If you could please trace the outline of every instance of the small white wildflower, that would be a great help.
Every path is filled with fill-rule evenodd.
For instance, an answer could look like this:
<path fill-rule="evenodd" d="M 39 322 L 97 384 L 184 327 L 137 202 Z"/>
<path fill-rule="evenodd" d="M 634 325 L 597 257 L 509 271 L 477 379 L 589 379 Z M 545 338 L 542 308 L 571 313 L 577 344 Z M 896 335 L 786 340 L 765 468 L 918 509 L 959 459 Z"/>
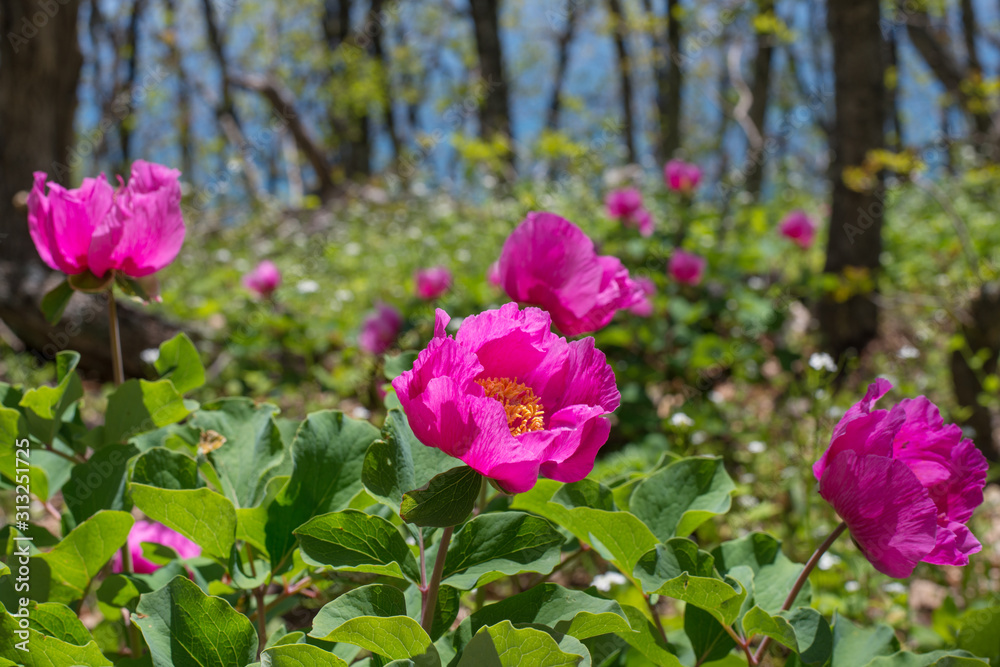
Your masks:
<path fill-rule="evenodd" d="M 359 405 L 353 408 L 350 416 L 355 419 L 363 420 L 367 420 L 371 415 L 371 411 L 364 407 Z"/>
<path fill-rule="evenodd" d="M 412 536 L 408 536 L 405 538 L 405 542 L 409 545 L 414 546 L 412 545 L 416 545 L 416 539 Z"/>
<path fill-rule="evenodd" d="M 897 594 L 903 594 L 907 593 L 908 589 L 905 585 L 900 582 L 896 581 L 891 581 L 893 582 L 888 582 L 882 586 L 883 590 L 887 593 L 896 595 Z"/>
<path fill-rule="evenodd" d="M 808 362 L 809 366 L 815 370 L 825 370 L 829 372 L 836 372 L 837 366 L 832 357 L 827 353 L 813 353 L 810 357 Z"/>
<path fill-rule="evenodd" d="M 140 352 L 140 358 L 144 363 L 151 364 L 155 363 L 158 359 L 160 354 L 158 348 L 149 348 Z"/>
<path fill-rule="evenodd" d="M 462 263 L 468 263 L 471 259 L 471 254 L 469 250 L 465 248 L 460 248 L 456 253 L 456 260 Z"/>
<path fill-rule="evenodd" d="M 852 580 L 845 583 L 844 586 L 845 591 L 850 593 L 857 592 L 860 588 L 860 583 Z"/>
<path fill-rule="evenodd" d="M 827 415 L 831 418 L 838 419 L 845 414 L 845 409 L 841 407 L 837 406 L 831 406 L 827 411 Z"/>
<path fill-rule="evenodd" d="M 763 453 L 766 449 L 766 445 L 763 441 L 755 440 L 748 443 L 747 448 L 750 453 L 757 454 Z"/>
<path fill-rule="evenodd" d="M 711 402 L 715 404 L 719 404 L 724 402 L 724 397 L 719 391 L 713 390 L 709 392 L 708 398 Z"/>
<path fill-rule="evenodd" d="M 898 358 L 905 360 L 915 359 L 919 357 L 920 353 L 918 349 L 914 346 L 906 345 L 899 349 L 897 353 Z"/>
<path fill-rule="evenodd" d="M 613 586 L 625 584 L 627 580 L 623 575 L 617 572 L 610 571 L 606 573 L 596 575 L 592 582 L 593 586 L 602 592 L 609 592 Z"/>
<path fill-rule="evenodd" d="M 682 412 L 677 412 L 672 415 L 670 419 L 670 424 L 675 427 L 689 427 L 694 424 L 694 420 L 684 413 Z"/>
<path fill-rule="evenodd" d="M 756 276 L 751 276 L 747 281 L 748 286 L 752 289 L 758 291 L 762 289 L 766 286 L 766 281 L 762 277 Z"/>
<path fill-rule="evenodd" d="M 700 445 L 704 443 L 707 439 L 707 434 L 703 431 L 697 431 L 691 435 L 691 440 L 692 444 L 696 445 Z"/>
<path fill-rule="evenodd" d="M 821 389 L 817 389 L 814 395 L 817 400 L 822 400 L 826 398 L 827 397 L 827 393 L 825 389 L 819 388 Z"/>
<path fill-rule="evenodd" d="M 362 247 L 360 243 L 354 242 L 353 241 L 346 244 L 343 248 L 345 254 L 352 257 L 360 255 L 362 251 Z"/>
<path fill-rule="evenodd" d="M 824 571 L 829 570 L 841 562 L 841 558 L 826 551 L 819 559 L 818 564 L 819 569 Z"/>
<path fill-rule="evenodd" d="M 756 481 L 756 476 L 752 473 L 746 472 L 748 473 L 742 473 L 739 478 L 740 483 L 745 484 L 751 484 Z"/>
<path fill-rule="evenodd" d="M 760 501 L 759 499 L 753 496 L 747 495 L 742 495 L 737 497 L 737 503 L 744 509 L 749 509 L 758 505 L 759 505 Z"/>
<path fill-rule="evenodd" d="M 464 317 L 453 317 L 446 328 L 446 330 L 453 333 L 457 332 L 464 320 Z"/>
<path fill-rule="evenodd" d="M 340 288 L 335 291 L 334 295 L 336 299 L 342 302 L 348 302 L 352 301 L 354 297 L 354 293 L 352 291 L 345 288 Z"/>
<path fill-rule="evenodd" d="M 309 279 L 299 282 L 296 288 L 299 293 L 304 294 L 309 294 L 317 292 L 319 289 L 319 285 L 316 281 Z"/>
<path fill-rule="evenodd" d="M 215 260 L 220 263 L 227 263 L 231 260 L 232 256 L 231 252 L 227 248 L 223 248 L 216 251 L 215 256 Z"/>

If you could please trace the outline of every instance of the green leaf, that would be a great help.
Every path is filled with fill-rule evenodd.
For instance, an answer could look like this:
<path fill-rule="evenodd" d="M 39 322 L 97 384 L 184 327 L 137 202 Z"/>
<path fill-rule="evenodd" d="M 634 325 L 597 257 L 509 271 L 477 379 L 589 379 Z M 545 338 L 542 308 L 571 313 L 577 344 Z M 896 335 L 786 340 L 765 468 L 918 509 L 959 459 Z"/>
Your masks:
<path fill-rule="evenodd" d="M 950 651 L 940 650 L 925 654 L 916 654 L 902 651 L 889 656 L 875 658 L 864 667 L 987 667 L 990 663 L 965 651 L 955 650 Z"/>
<path fill-rule="evenodd" d="M 192 490 L 206 486 L 198 475 L 198 464 L 193 458 L 181 452 L 172 451 L 163 447 L 154 447 L 145 451 L 136 459 L 132 468 L 131 480 L 133 484 L 141 484 L 162 489 L 177 490 Z"/>
<path fill-rule="evenodd" d="M 228 562 L 236 531 L 236 509 L 226 497 L 207 488 L 176 490 L 164 489 L 134 483 L 129 485 L 129 492 L 135 506 L 151 518 L 180 533 L 202 547 L 204 555 L 214 556 L 224 563 Z"/>
<path fill-rule="evenodd" d="M 6 660 L 14 664 L 26 667 L 109 667 L 113 664 L 102 653 L 96 641 L 92 641 L 83 646 L 74 645 L 58 638 L 46 636 L 33 628 L 21 629 L 17 620 L 0 605 L 0 637 L 5 638 L 0 643 L 0 661 Z M 27 651 L 19 650 L 18 645 L 23 646 Z"/>
<path fill-rule="evenodd" d="M 332 641 L 329 637 L 334 631 L 347 621 L 360 616 L 379 617 L 383 618 L 407 615 L 407 611 L 404 593 L 397 588 L 383 584 L 372 584 L 348 591 L 323 607 L 313 620 L 313 627 L 309 634 L 312 637 Z"/>
<path fill-rule="evenodd" d="M 134 520 L 127 512 L 101 510 L 75 528 L 49 552 L 31 557 L 32 577 L 31 597 L 40 601 L 68 603 L 81 599 L 88 588 L 91 580 L 110 559 L 117 550 L 124 545 Z"/>
<path fill-rule="evenodd" d="M 58 323 L 62 316 L 74 293 L 74 291 L 68 280 L 64 279 L 62 282 L 43 296 L 40 306 L 44 317 L 49 324 L 54 325 Z"/>
<path fill-rule="evenodd" d="M 278 411 L 276 406 L 266 403 L 258 405 L 248 398 L 228 398 L 203 405 L 190 421 L 190 425 L 202 432 L 213 431 L 225 437 L 226 441 L 208 455 L 221 481 L 225 495 L 231 499 L 237 507 L 251 507 L 258 503 L 262 497 L 268 480 L 280 473 L 287 454 L 280 432 L 273 418 Z"/>
<path fill-rule="evenodd" d="M 754 606 L 744 616 L 742 620 L 744 631 L 749 638 L 755 635 L 765 635 L 798 653 L 803 664 L 824 664 L 832 653 L 833 637 L 829 624 L 819 612 L 811 608 L 802 607 L 777 615 L 772 616 L 758 606 Z"/>
<path fill-rule="evenodd" d="M 258 644 L 258 638 L 248 618 L 236 611 L 222 598 L 205 595 L 199 587 L 184 576 L 177 576 L 161 589 L 142 596 L 134 616 L 135 621 L 149 646 L 154 667 L 229 667 L 246 665 L 254 660 Z"/>
<path fill-rule="evenodd" d="M 277 496 L 287 483 L 289 477 L 274 477 L 269 480 L 265 490 L 265 496 L 257 507 L 236 509 L 237 522 L 236 539 L 241 540 L 248 543 L 269 559 L 266 542 L 267 537 L 266 530 L 269 509 Z"/>
<path fill-rule="evenodd" d="M 418 355 L 417 351 L 405 351 L 395 355 L 384 355 L 384 372 L 386 379 L 391 381 L 406 371 L 411 370 Z"/>
<path fill-rule="evenodd" d="M 55 603 L 42 603 L 33 605 L 31 609 L 29 621 L 30 627 L 43 634 L 77 646 L 85 646 L 95 640 L 91 634 L 71 609 L 63 604 Z"/>
<path fill-rule="evenodd" d="M 380 434 L 370 423 L 348 418 L 338 411 L 324 411 L 309 415 L 299 428 L 292 446 L 293 465 L 290 480 L 271 506 L 267 526 L 267 549 L 272 559 L 272 569 L 277 569 L 294 547 L 295 538 L 291 531 L 315 516 L 344 509 L 362 488 L 360 479 L 363 461 L 369 446 Z"/>
<path fill-rule="evenodd" d="M 0 474 L 13 484 L 23 481 L 23 475 L 27 472 L 29 485 L 32 494 L 44 500 L 48 500 L 48 479 L 46 471 L 40 466 L 31 464 L 34 453 L 28 439 L 28 428 L 27 421 L 20 411 L 11 407 L 0 406 Z M 21 395 L 17 390 L 10 390 L 6 396 L 16 405 Z M 18 447 L 18 443 L 27 444 L 27 447 Z M 20 456 L 15 452 L 20 451 L 24 452 Z"/>
<path fill-rule="evenodd" d="M 735 490 L 735 486 L 725 470 L 722 460 L 718 458 L 686 458 L 672 463 L 651 475 L 638 484 L 629 501 L 630 511 L 646 524 L 660 541 L 664 542 L 673 537 L 687 537 L 700 525 L 712 517 L 727 512 L 731 505 L 731 495 Z"/>
<path fill-rule="evenodd" d="M 770 614 L 778 613 L 804 566 L 793 562 L 781 552 L 781 542 L 767 534 L 752 533 L 744 537 L 723 543 L 713 551 L 716 566 L 721 573 L 729 574 L 740 581 L 746 589 L 753 602 Z M 791 607 L 808 607 L 811 599 L 811 586 L 807 581 Z"/>
<path fill-rule="evenodd" d="M 676 656 L 671 653 L 663 640 L 659 630 L 654 625 L 639 609 L 630 605 L 623 605 L 622 608 L 626 615 L 633 630 L 633 633 L 619 633 L 618 636 L 625 640 L 629 645 L 635 648 L 655 664 L 661 667 L 681 667 L 681 663 Z"/>
<path fill-rule="evenodd" d="M 390 660 L 419 659 L 417 664 L 436 665 L 440 664 L 436 650 L 429 637 L 417 621 L 407 616 L 380 617 L 376 616 L 362 616 L 346 620 L 324 638 L 329 641 L 342 642 L 358 646 L 375 654 L 384 656 Z"/>
<path fill-rule="evenodd" d="M 105 420 L 104 435 L 106 443 L 124 443 L 134 436 L 180 421 L 189 415 L 190 411 L 178 391 L 168 379 L 151 382 L 145 380 L 131 379 L 120 386 L 109 396 Z"/>
<path fill-rule="evenodd" d="M 609 511 L 616 511 L 613 490 L 593 480 L 585 479 L 577 482 L 563 485 L 552 498 L 552 502 L 560 504 L 567 508 L 584 507 Z"/>
<path fill-rule="evenodd" d="M 688 605 L 684 611 L 684 630 L 691 643 L 692 650 L 696 659 L 696 664 L 702 664 L 726 657 L 736 645 L 735 641 L 714 616 L 694 605 Z"/>
<path fill-rule="evenodd" d="M 521 509 L 540 515 L 569 531 L 582 542 L 588 544 L 626 576 L 630 577 L 640 557 L 654 547 L 659 542 L 649 529 L 635 516 L 628 512 L 603 510 L 586 507 L 567 508 L 550 500 L 561 485 L 550 480 L 541 479 L 531 491 L 515 496 L 511 505 L 512 509 Z"/>
<path fill-rule="evenodd" d="M 565 538 L 551 523 L 541 518 L 518 512 L 502 512 L 479 515 L 463 526 L 455 535 L 448 550 L 443 569 L 443 582 L 463 590 L 474 588 L 482 577 L 496 573 L 511 575 L 521 572 L 550 572 L 560 561 L 560 550 Z"/>
<path fill-rule="evenodd" d="M 419 569 L 415 558 L 396 527 L 381 517 L 366 514 L 356 510 L 345 510 L 316 517 L 295 530 L 305 562 L 316 565 L 329 565 L 337 570 L 348 570 L 373 573 L 406 578 L 415 583 L 420 581 Z"/>
<path fill-rule="evenodd" d="M 269 648 L 262 653 L 262 667 L 348 667 L 348 663 L 330 652 L 315 646 L 304 644 L 289 644 Z"/>
<path fill-rule="evenodd" d="M 75 370 L 80 358 L 78 353 L 70 351 L 58 352 L 56 360 L 58 384 L 54 387 L 43 386 L 26 391 L 18 404 L 25 409 L 24 414 L 27 421 L 29 432 L 42 443 L 49 444 L 53 443 L 62 423 L 61 419 L 66 410 L 83 396 L 82 383 Z"/>
<path fill-rule="evenodd" d="M 957 647 L 978 656 L 989 658 L 992 664 L 1000 666 L 1000 606 L 992 606 L 987 608 L 971 609 L 963 614 L 957 637 Z"/>
<path fill-rule="evenodd" d="M 441 585 L 439 589 L 431 630 L 429 634 L 431 638 L 435 642 L 450 630 L 459 613 L 461 605 L 461 592 L 451 586 Z M 422 597 L 418 586 L 409 586 L 404 593 L 406 601 L 406 615 L 416 618 L 420 618 L 422 609 Z"/>
<path fill-rule="evenodd" d="M 890 655 L 899 650 L 899 643 L 892 628 L 884 623 L 867 628 L 862 628 L 835 613 L 833 627 L 833 651 L 831 667 L 855 667 L 868 664 L 877 657 Z"/>
<path fill-rule="evenodd" d="M 404 494 L 400 507 L 400 515 L 404 521 L 423 527 L 451 527 L 462 523 L 471 513 L 482 489 L 483 477 L 469 466 L 461 466 L 435 476 L 427 485 Z"/>
<path fill-rule="evenodd" d="M 159 354 L 154 365 L 161 378 L 170 380 L 177 391 L 182 394 L 202 386 L 205 381 L 205 370 L 197 350 L 193 343 L 185 333 L 182 332 L 161 344 L 159 348 Z"/>
<path fill-rule="evenodd" d="M 128 478 L 128 461 L 139 452 L 132 444 L 107 446 L 98 450 L 84 463 L 74 466 L 70 474 L 70 479 L 62 488 L 63 499 L 77 524 L 83 522 L 102 509 L 127 511 L 132 508 L 125 498 L 125 491 Z"/>
<path fill-rule="evenodd" d="M 572 667 L 580 664 L 585 659 L 583 655 L 567 653 L 561 650 L 558 643 L 549 634 L 534 628 L 515 628 L 510 621 L 506 620 L 493 626 L 482 628 L 469 642 L 458 663 L 458 667 Z"/>

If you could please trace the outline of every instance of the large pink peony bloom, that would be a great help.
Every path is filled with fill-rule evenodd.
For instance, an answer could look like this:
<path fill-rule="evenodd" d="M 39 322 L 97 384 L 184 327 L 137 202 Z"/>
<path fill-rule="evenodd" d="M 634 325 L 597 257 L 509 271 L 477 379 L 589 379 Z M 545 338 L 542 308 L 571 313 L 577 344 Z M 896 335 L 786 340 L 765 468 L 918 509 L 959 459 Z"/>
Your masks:
<path fill-rule="evenodd" d="M 243 277 L 243 285 L 248 289 L 263 297 L 267 297 L 271 295 L 281 283 L 282 277 L 280 272 L 276 265 L 269 260 L 264 260 L 257 265 L 252 271 Z"/>
<path fill-rule="evenodd" d="M 563 482 L 581 481 L 592 470 L 597 451 L 607 440 L 611 426 L 604 416 L 619 407 L 620 398 L 613 371 L 591 337 L 571 342 L 551 332 L 549 314 L 533 307 L 520 310 L 515 302 L 464 319 L 454 338 L 444 334 L 450 318 L 443 310 L 438 309 L 434 337 L 410 369 L 392 382 L 415 434 L 421 442 L 457 458 L 512 493 L 525 492 L 534 486 L 539 474 Z"/>
<path fill-rule="evenodd" d="M 574 224 L 552 213 L 531 212 L 506 240 L 500 258 L 500 275 L 504 289 L 512 299 L 541 307 L 549 312 L 557 328 L 565 335 L 572 336 L 595 331 L 607 325 L 618 309 L 627 309 L 641 301 L 644 295 L 643 291 L 629 276 L 628 271 L 616 257 L 597 255 L 592 241 Z"/>
<path fill-rule="evenodd" d="M 68 190 L 55 183 L 48 183 L 49 193 L 45 192 L 47 175 L 42 172 L 34 172 L 34 185 L 28 199 L 29 231 L 43 261 L 51 267 L 72 276 L 88 271 L 101 278 L 110 270 L 117 270 L 135 279 L 155 273 L 173 261 L 182 246 L 185 230 L 180 207 L 181 194 L 178 179 L 181 172 L 160 165 L 138 160 L 133 163 L 130 181 L 115 191 L 101 174 L 97 179 L 86 178 L 80 188 Z"/>
<path fill-rule="evenodd" d="M 424 300 L 430 300 L 437 299 L 448 291 L 451 286 L 453 278 L 449 268 L 442 266 L 431 267 L 433 268 L 422 269 L 417 271 L 414 276 L 416 293 L 418 297 Z"/>
<path fill-rule="evenodd" d="M 829 448 L 813 467 L 820 493 L 845 521 L 855 542 L 878 571 L 896 578 L 908 577 L 919 561 L 935 564 L 967 565 L 969 555 L 981 551 L 981 545 L 965 525 L 978 505 L 982 503 L 987 467 L 986 459 L 971 440 L 963 439 L 961 429 L 953 424 L 945 425 L 937 407 L 923 396 L 902 401 L 890 410 L 872 410 L 873 404 L 892 387 L 882 378 L 871 384 L 864 398 L 852 407 L 835 427 Z"/>
<path fill-rule="evenodd" d="M 804 211 L 798 210 L 794 210 L 785 216 L 779 226 L 780 233 L 804 249 L 809 248 L 812 244 L 817 231 L 817 226 L 809 216 Z"/>
<path fill-rule="evenodd" d="M 702 177 L 701 169 L 697 165 L 677 159 L 673 159 L 666 163 L 664 170 L 664 179 L 667 186 L 670 190 L 676 191 L 686 195 L 691 195 L 697 187 Z"/>
<path fill-rule="evenodd" d="M 163 545 L 173 549 L 181 559 L 195 558 L 201 554 L 201 548 L 183 536 L 161 524 L 138 519 L 134 524 L 127 538 L 128 547 L 132 556 L 133 566 L 133 571 L 138 574 L 149 574 L 162 567 L 143 558 L 142 542 L 146 542 Z M 112 571 L 118 573 L 122 572 L 122 560 L 120 551 L 115 554 L 112 562 Z"/>
<path fill-rule="evenodd" d="M 676 250 L 672 255 L 668 263 L 668 271 L 673 279 L 683 284 L 695 285 L 699 284 L 702 279 L 707 263 L 705 259 L 695 254 L 689 253 L 682 250 Z"/>
<path fill-rule="evenodd" d="M 370 354 L 376 355 L 381 354 L 390 348 L 398 335 L 403 323 L 403 318 L 399 311 L 391 306 L 379 301 L 374 311 L 367 316 L 363 323 L 358 338 L 359 347 Z"/>

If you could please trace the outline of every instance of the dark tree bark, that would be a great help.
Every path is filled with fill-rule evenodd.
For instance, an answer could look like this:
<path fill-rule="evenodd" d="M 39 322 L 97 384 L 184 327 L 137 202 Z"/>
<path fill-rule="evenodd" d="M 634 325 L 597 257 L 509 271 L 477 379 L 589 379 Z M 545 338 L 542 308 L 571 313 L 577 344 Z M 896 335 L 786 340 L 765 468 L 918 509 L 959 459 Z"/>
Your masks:
<path fill-rule="evenodd" d="M 952 353 L 951 369 L 955 394 L 959 404 L 971 410 L 970 416 L 965 420 L 964 425 L 972 427 L 975 432 L 973 440 L 988 459 L 995 462 L 1000 461 L 1000 450 L 994 437 L 993 416 L 988 408 L 980 404 L 979 396 L 985 391 L 980 378 L 997 373 L 1000 351 L 1000 283 L 986 283 L 969 304 L 967 321 L 963 323 L 962 332 L 969 350 L 974 355 L 985 349 L 990 351 L 984 363 L 976 371 L 971 367 L 965 350 L 956 350 Z"/>
<path fill-rule="evenodd" d="M 355 116 L 349 114 L 346 118 L 338 115 L 330 118 L 330 124 L 335 130 L 341 143 L 341 159 L 344 170 L 348 178 L 361 180 L 371 175 L 371 136 L 373 124 L 369 112 L 365 112 Z M 325 39 L 328 50 L 332 52 L 342 48 L 351 50 L 342 54 L 348 59 L 356 57 L 360 53 L 368 54 L 368 49 L 359 49 L 358 45 L 351 41 L 351 16 L 353 0 L 325 0 L 323 26 Z M 338 67 L 334 71 L 334 76 L 344 76 L 344 70 Z"/>
<path fill-rule="evenodd" d="M 126 35 L 126 45 L 127 51 L 125 79 L 117 95 L 128 95 L 130 100 L 137 78 L 139 42 L 139 28 L 143 12 L 145 8 L 146 0 L 134 0 Z M 127 168 L 131 161 L 131 123 L 123 121 L 117 123 L 122 157 L 119 173 L 127 173 Z"/>
<path fill-rule="evenodd" d="M 569 49 L 574 37 L 578 18 L 578 8 L 574 3 L 570 3 L 567 10 L 565 27 L 557 37 L 557 61 L 552 94 L 548 110 L 546 126 L 550 131 L 558 130 L 561 108 L 562 91 L 569 63 Z"/>
<path fill-rule="evenodd" d="M 774 48 L 772 35 L 757 33 L 757 53 L 754 63 L 754 76 L 752 86 L 752 102 L 748 113 L 749 121 L 755 126 L 760 137 L 759 145 L 750 147 L 747 156 L 747 170 L 746 189 L 755 197 L 759 197 L 763 184 L 766 156 L 766 138 L 765 123 L 768 106 Z M 774 11 L 773 0 L 760 0 L 760 12 L 764 14 Z"/>
<path fill-rule="evenodd" d="M 680 135 L 683 83 L 683 72 L 681 66 L 681 51 L 682 27 L 679 18 L 679 0 L 667 0 L 666 36 L 659 38 L 656 48 L 658 52 L 656 70 L 657 90 L 656 95 L 660 129 L 660 139 L 658 147 L 658 156 L 661 162 L 671 159 L 681 145 Z"/>
<path fill-rule="evenodd" d="M 394 156 L 398 160 L 402 150 L 402 146 L 394 115 L 394 97 L 391 84 L 390 58 L 384 44 L 384 21 L 382 15 L 384 4 L 383 0 L 372 0 L 367 22 L 365 28 L 364 37 L 370 41 L 372 53 L 381 65 L 381 85 L 383 92 L 383 112 L 387 129 L 393 148 Z"/>
<path fill-rule="evenodd" d="M 882 247 L 881 234 L 884 210 L 884 192 L 880 180 L 873 192 L 859 192 L 848 188 L 843 178 L 844 168 L 862 164 L 869 151 L 883 147 L 885 118 L 884 67 L 879 26 L 879 0 L 835 0 L 827 3 L 827 22 L 833 45 L 833 61 L 835 85 L 835 118 L 831 141 L 834 157 L 831 169 L 833 184 L 831 219 L 824 272 L 842 275 L 847 267 L 857 267 L 877 275 Z M 818 314 L 827 349 L 837 357 L 852 349 L 860 351 L 878 335 L 878 309 L 871 294 L 856 294 L 843 301 L 838 301 L 828 294 L 819 305 Z"/>
<path fill-rule="evenodd" d="M 480 107 L 480 134 L 483 139 L 489 139 L 498 134 L 509 139 L 512 138 L 510 119 L 509 90 L 506 76 L 499 30 L 499 22 L 500 0 L 470 0 L 470 7 L 473 23 L 480 73 L 480 84 L 475 88 L 482 91 L 483 98 Z M 509 160 L 513 163 L 513 152 L 509 152 Z"/>
<path fill-rule="evenodd" d="M 176 71 L 178 78 L 177 116 L 178 138 L 181 154 L 181 169 L 186 178 L 190 180 L 194 177 L 194 159 L 191 130 L 193 122 L 191 108 L 191 85 L 184 68 L 182 56 L 177 44 L 177 33 L 180 24 L 177 18 L 176 0 L 166 0 L 166 22 L 173 34 L 173 38 L 167 41 L 168 56 L 167 60 L 172 68 Z"/>
<path fill-rule="evenodd" d="M 613 29 L 612 35 L 618 59 L 619 78 L 621 83 L 621 93 L 623 120 L 622 131 L 625 140 L 628 163 L 637 163 L 637 153 L 634 140 L 632 97 L 633 88 L 630 62 L 627 49 L 627 29 L 624 12 L 620 0 L 608 0 L 607 5 Z"/>
<path fill-rule="evenodd" d="M 901 78 L 899 71 L 901 64 L 898 57 L 898 41 L 894 29 L 889 29 L 884 35 L 883 45 L 887 66 L 893 68 L 896 72 L 896 85 L 886 88 L 886 116 L 890 120 L 892 128 L 891 138 L 888 142 L 893 150 L 901 150 L 903 145 L 903 125 L 898 100 L 898 82 Z"/>

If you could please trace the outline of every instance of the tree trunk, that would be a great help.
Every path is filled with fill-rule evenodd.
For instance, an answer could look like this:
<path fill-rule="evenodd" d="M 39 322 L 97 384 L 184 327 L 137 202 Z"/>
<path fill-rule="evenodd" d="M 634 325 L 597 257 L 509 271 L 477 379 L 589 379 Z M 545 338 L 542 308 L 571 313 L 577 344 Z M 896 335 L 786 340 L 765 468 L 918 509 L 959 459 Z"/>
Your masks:
<path fill-rule="evenodd" d="M 127 33 L 127 54 L 125 80 L 115 98 L 124 94 L 131 103 L 133 91 L 137 77 L 139 37 L 139 28 L 146 0 L 133 0 L 132 8 Z M 117 124 L 122 157 L 122 161 L 117 171 L 122 174 L 127 173 L 130 164 L 132 123 L 124 119 Z"/>
<path fill-rule="evenodd" d="M 670 159 L 681 146 L 680 135 L 683 75 L 681 67 L 681 34 L 679 0 L 667 0 L 667 13 L 665 19 L 667 23 L 665 39 L 656 40 L 657 57 L 656 75 L 657 87 L 656 96 L 660 130 L 660 140 L 658 146 L 658 157 L 662 163 Z"/>
<path fill-rule="evenodd" d="M 858 192 L 847 187 L 843 179 L 844 168 L 863 163 L 868 152 L 883 147 L 885 115 L 884 67 L 879 26 L 879 0 L 836 0 L 827 3 L 827 21 L 833 44 L 835 91 L 835 120 L 830 143 L 835 155 L 831 167 L 833 183 L 831 220 L 824 271 L 844 277 L 847 267 L 856 267 L 876 278 L 882 246 L 881 232 L 884 212 L 884 192 L 880 178 L 874 191 Z M 878 310 L 871 293 L 859 293 L 841 301 L 827 294 L 819 305 L 818 314 L 827 349 L 837 357 L 852 349 L 860 351 L 878 335 Z"/>
<path fill-rule="evenodd" d="M 748 114 L 750 122 L 757 128 L 761 141 L 759 146 L 751 146 L 747 154 L 747 171 L 746 188 L 755 198 L 759 197 L 763 184 L 766 156 L 767 135 L 765 131 L 766 114 L 768 106 L 774 46 L 773 48 L 773 35 L 756 33 L 758 49 L 754 64 L 754 75 L 752 87 L 752 101 Z M 774 11 L 773 0 L 761 0 L 759 13 L 764 14 Z"/>
<path fill-rule="evenodd" d="M 622 130 L 625 140 L 628 164 L 636 163 L 638 159 L 634 141 L 633 113 L 632 104 L 632 86 L 631 64 L 628 56 L 626 43 L 627 29 L 624 12 L 620 0 L 608 0 L 608 9 L 613 29 L 613 38 L 618 58 L 619 75 L 621 87 L 622 111 L 623 115 Z"/>
<path fill-rule="evenodd" d="M 954 391 L 959 404 L 971 410 L 971 415 L 962 423 L 976 431 L 972 438 L 990 461 L 1000 461 L 1000 455 L 994 435 L 993 416 L 988 408 L 980 404 L 979 396 L 985 391 L 980 378 L 997 373 L 1000 350 L 1000 282 L 985 284 L 978 295 L 969 303 L 968 320 L 962 325 L 962 332 L 970 352 L 974 355 L 985 349 L 990 351 L 984 363 L 974 371 L 966 356 L 966 350 L 959 349 L 952 352 L 951 367 Z"/>
<path fill-rule="evenodd" d="M 567 10 L 566 25 L 563 31 L 559 34 L 557 42 L 557 62 L 552 94 L 548 110 L 546 125 L 548 130 L 553 131 L 558 130 L 561 107 L 561 96 L 569 61 L 569 48 L 573 39 L 577 23 L 578 13 L 576 5 L 571 3 Z"/>
<path fill-rule="evenodd" d="M 499 8 L 500 0 L 470 0 L 470 5 L 480 70 L 480 81 L 476 88 L 477 92 L 482 91 L 483 98 L 480 107 L 480 135 L 485 141 L 496 135 L 500 135 L 508 139 L 512 138 L 510 119 L 509 92 L 503 60 L 503 56 L 499 33 Z M 514 153 L 510 151 L 509 160 L 512 165 Z"/>

